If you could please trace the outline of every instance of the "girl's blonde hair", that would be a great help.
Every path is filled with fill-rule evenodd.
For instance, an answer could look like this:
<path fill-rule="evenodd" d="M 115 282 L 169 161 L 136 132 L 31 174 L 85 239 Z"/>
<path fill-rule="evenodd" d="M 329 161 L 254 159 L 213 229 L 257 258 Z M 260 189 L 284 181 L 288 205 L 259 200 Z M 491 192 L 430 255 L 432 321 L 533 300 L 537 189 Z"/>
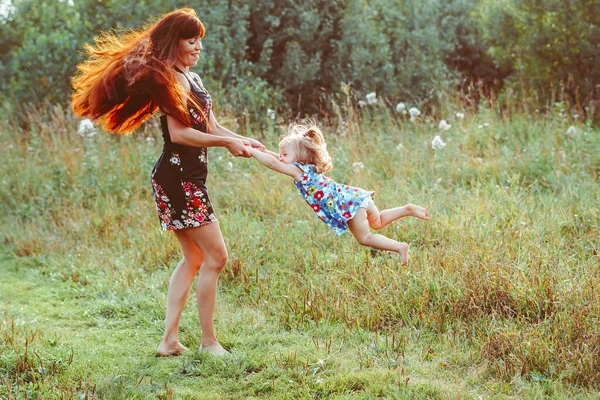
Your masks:
<path fill-rule="evenodd" d="M 324 173 L 332 169 L 332 160 L 327 150 L 326 144 L 321 130 L 315 120 L 308 119 L 291 123 L 288 127 L 287 133 L 281 139 L 280 146 L 289 145 L 296 154 L 297 158 L 296 161 L 305 164 L 312 164 L 315 168 L 315 172 L 320 173 Z"/>

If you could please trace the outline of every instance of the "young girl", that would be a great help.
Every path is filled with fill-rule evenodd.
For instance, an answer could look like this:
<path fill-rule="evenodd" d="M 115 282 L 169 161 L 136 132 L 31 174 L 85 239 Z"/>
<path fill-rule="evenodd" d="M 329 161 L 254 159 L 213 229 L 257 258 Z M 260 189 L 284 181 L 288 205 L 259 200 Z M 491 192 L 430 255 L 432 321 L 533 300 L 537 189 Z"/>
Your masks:
<path fill-rule="evenodd" d="M 266 150 L 250 149 L 253 157 L 269 168 L 292 177 L 300 194 L 322 220 L 339 235 L 343 234 L 348 228 L 360 244 L 378 249 L 399 253 L 403 266 L 408 264 L 408 244 L 391 239 L 379 234 L 371 233 L 370 228 L 377 230 L 398 219 L 408 216 L 416 217 L 425 220 L 429 219 L 426 208 L 410 204 L 400 207 L 379 211 L 373 202 L 374 192 L 338 183 L 322 174 L 332 169 L 332 163 L 321 131 L 315 123 L 309 121 L 290 125 L 288 131 L 279 144 L 280 154 Z"/>

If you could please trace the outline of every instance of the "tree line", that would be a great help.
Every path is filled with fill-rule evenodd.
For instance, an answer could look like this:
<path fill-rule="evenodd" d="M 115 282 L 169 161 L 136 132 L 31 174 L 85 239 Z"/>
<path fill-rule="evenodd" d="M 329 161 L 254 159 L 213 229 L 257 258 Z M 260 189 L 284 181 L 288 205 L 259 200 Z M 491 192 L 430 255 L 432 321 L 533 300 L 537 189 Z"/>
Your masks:
<path fill-rule="evenodd" d="M 46 102 L 67 103 L 71 92 L 70 79 L 83 56 L 82 47 L 102 31 L 121 31 L 137 27 L 178 7 L 194 7 L 207 28 L 201 62 L 195 67 L 211 90 L 219 92 L 219 105 L 240 113 L 256 113 L 284 106 L 293 113 L 311 113 L 327 110 L 330 98 L 348 86 L 359 99 L 372 91 L 392 104 L 402 101 L 420 105 L 435 105 L 443 92 L 466 92 L 474 86 L 479 94 L 501 97 L 506 92 L 535 97 L 541 105 L 547 104 L 559 90 L 571 107 L 582 109 L 600 96 L 600 3 L 596 0 L 312 0 L 300 2 L 292 0 L 216 0 L 212 1 L 118 0 L 12 0 L 6 14 L 0 18 L 0 88 L 3 94 L 2 101 L 17 105 Z"/>

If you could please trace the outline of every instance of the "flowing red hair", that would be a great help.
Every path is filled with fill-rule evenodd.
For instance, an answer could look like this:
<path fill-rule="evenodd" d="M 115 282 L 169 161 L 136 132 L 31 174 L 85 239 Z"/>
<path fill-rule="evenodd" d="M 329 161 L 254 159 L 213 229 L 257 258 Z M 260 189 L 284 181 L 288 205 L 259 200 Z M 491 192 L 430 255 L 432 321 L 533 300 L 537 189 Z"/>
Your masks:
<path fill-rule="evenodd" d="M 88 117 L 99 122 L 104 129 L 125 135 L 129 134 L 158 109 L 178 119 L 189 126 L 191 122 L 185 103 L 190 102 L 199 109 L 192 98 L 176 80 L 174 68 L 179 40 L 204 36 L 205 30 L 195 11 L 187 7 L 165 14 L 159 21 L 147 28 L 120 36 L 110 33 L 103 33 L 95 39 L 95 45 L 84 45 L 89 58 L 77 66 L 79 71 L 72 79 L 72 84 L 75 91 L 71 100 L 72 108 L 77 115 Z"/>

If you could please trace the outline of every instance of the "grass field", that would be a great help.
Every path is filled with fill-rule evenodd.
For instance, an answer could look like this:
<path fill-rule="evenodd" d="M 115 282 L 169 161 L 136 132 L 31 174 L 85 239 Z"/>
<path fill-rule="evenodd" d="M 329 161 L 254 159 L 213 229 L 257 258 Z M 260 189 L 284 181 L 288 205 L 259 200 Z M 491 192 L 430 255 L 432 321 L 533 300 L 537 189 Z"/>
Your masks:
<path fill-rule="evenodd" d="M 530 116 L 517 114 L 500 118 L 496 110 L 483 109 L 460 120 L 447 110 L 448 131 L 440 131 L 437 120 L 424 117 L 414 123 L 380 109 L 371 109 L 358 116 L 348 108 L 324 128 L 334 163 L 332 179 L 376 191 L 379 209 L 411 203 L 427 206 L 431 221 L 401 220 L 385 228 L 383 234 L 411 243 L 411 264 L 402 268 L 395 256 L 361 247 L 348 234 L 337 238 L 313 213 L 296 192 L 290 180 L 246 159 L 235 159 L 222 149 L 211 149 L 209 185 L 229 251 L 229 260 L 220 282 L 216 325 L 221 342 L 233 355 L 218 360 L 197 352 L 201 337 L 192 290 L 182 319 L 181 340 L 192 351 L 177 358 L 157 358 L 154 353 L 162 334 L 168 279 L 180 256 L 174 235 L 160 231 L 148 175 L 163 146 L 156 124 L 148 124 L 141 133 L 121 139 L 102 132 L 84 137 L 77 136 L 77 120 L 58 107 L 28 114 L 26 129 L 11 119 L 0 122 L 1 237 L 0 272 L 0 398 L 219 399 L 362 399 L 599 398 L 600 390 L 600 129 L 566 120 L 558 113 Z M 254 135 L 274 149 L 280 132 L 275 126 Z M 447 146 L 434 151 L 430 142 L 439 134 Z M 236 121 L 223 114 L 221 124 L 236 129 Z"/>

